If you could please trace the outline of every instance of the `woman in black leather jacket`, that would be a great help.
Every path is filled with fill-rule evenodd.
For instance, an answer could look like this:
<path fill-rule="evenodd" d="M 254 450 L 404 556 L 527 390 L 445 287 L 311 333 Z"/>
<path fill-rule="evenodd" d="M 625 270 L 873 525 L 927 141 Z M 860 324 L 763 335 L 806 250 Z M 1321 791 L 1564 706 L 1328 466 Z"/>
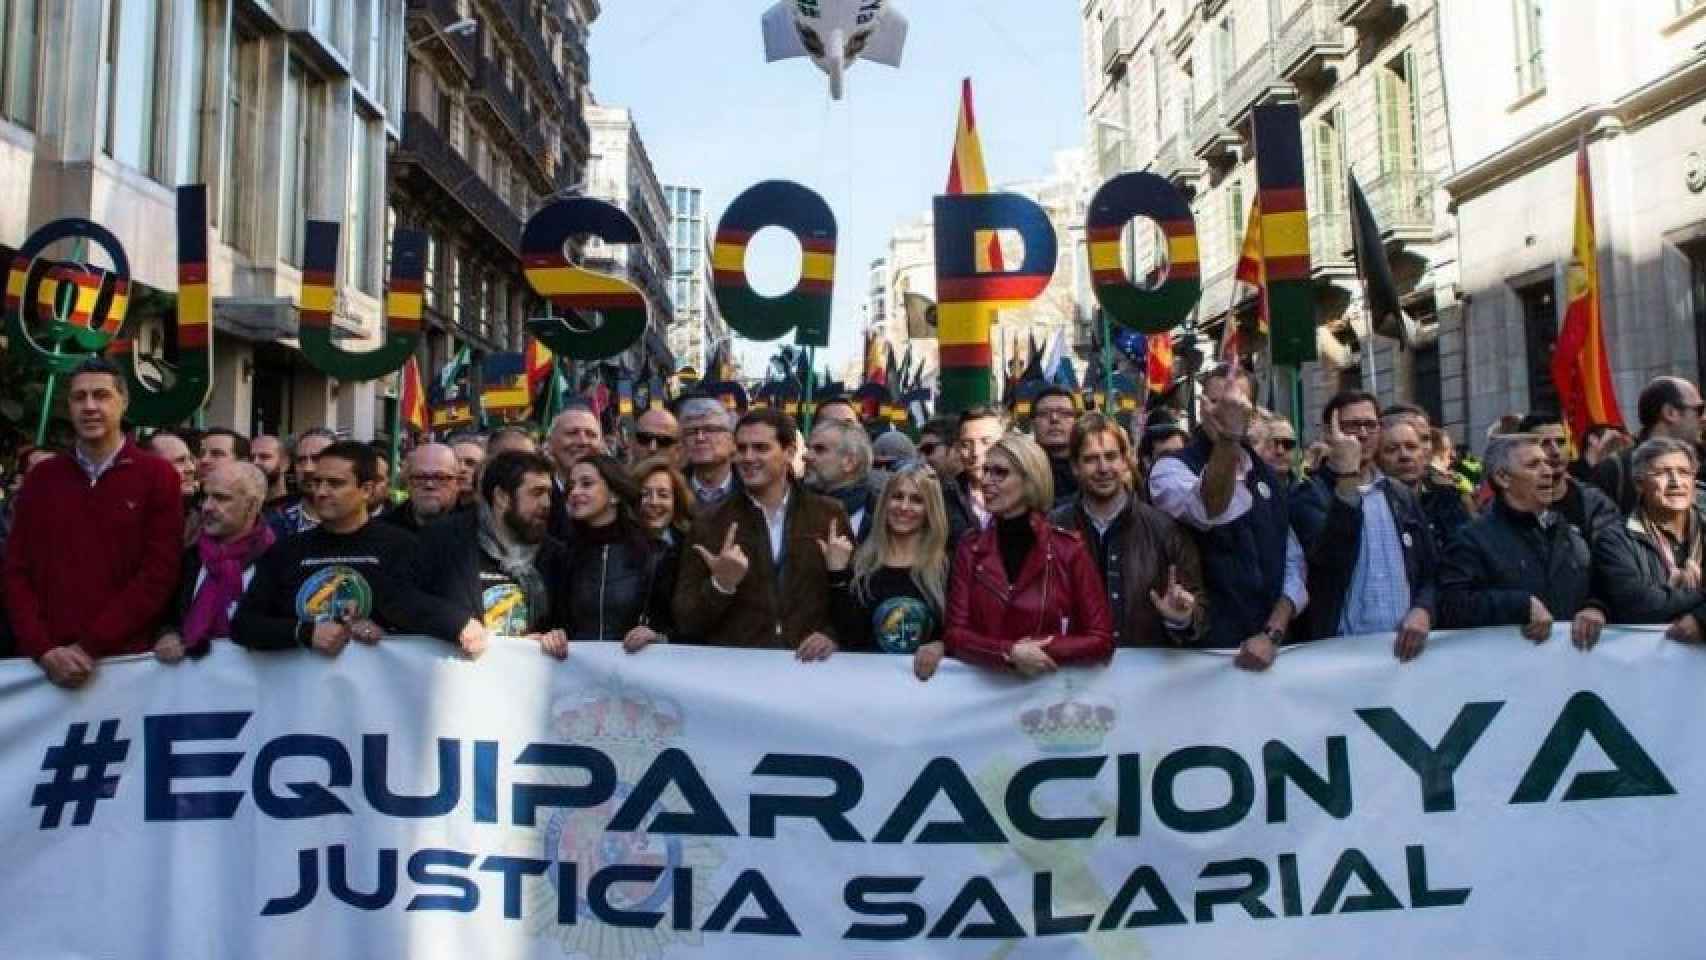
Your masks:
<path fill-rule="evenodd" d="M 636 653 L 652 643 L 668 642 L 671 628 L 670 601 L 673 594 L 674 566 L 665 547 L 649 534 L 638 517 L 639 490 L 626 467 L 610 456 L 598 455 L 581 460 L 571 469 L 566 501 L 575 529 L 568 568 L 574 572 L 567 590 L 570 603 L 567 629 L 571 642 L 598 641 L 621 642 L 629 653 Z"/>

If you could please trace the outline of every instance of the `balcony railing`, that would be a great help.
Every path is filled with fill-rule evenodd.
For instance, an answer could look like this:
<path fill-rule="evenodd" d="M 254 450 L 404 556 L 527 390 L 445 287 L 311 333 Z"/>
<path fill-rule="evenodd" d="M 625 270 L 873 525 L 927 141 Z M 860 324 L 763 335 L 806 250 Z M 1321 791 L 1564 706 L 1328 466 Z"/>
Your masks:
<path fill-rule="evenodd" d="M 1238 68 L 1228 80 L 1225 96 L 1227 117 L 1235 123 L 1254 106 L 1262 102 L 1279 83 L 1270 48 L 1263 47 Z"/>
<path fill-rule="evenodd" d="M 1434 208 L 1435 178 L 1429 174 L 1411 171 L 1393 171 L 1382 174 L 1369 183 L 1367 195 L 1372 211 L 1385 239 L 1417 241 L 1431 238 L 1435 229 Z"/>
<path fill-rule="evenodd" d="M 1227 125 L 1220 96 L 1216 94 L 1208 97 L 1198 104 L 1193 115 L 1191 144 L 1193 153 L 1197 156 L 1206 158 L 1224 154 L 1237 139 Z"/>
<path fill-rule="evenodd" d="M 470 92 L 470 103 L 483 106 L 492 114 L 531 161 L 533 179 L 540 182 L 545 175 L 545 142 L 538 125 L 528 113 L 517 96 L 509 89 L 495 63 L 482 56 L 478 61 Z"/>
<path fill-rule="evenodd" d="M 1163 141 L 1156 153 L 1153 170 L 1159 175 L 1177 184 L 1184 180 L 1194 180 L 1200 177 L 1201 168 L 1197 159 L 1187 148 L 1189 133 L 1185 131 L 1169 137 Z"/>
<path fill-rule="evenodd" d="M 521 59 L 540 87 L 548 92 L 557 107 L 566 112 L 569 108 L 566 90 L 554 61 L 540 36 L 540 28 L 527 13 L 521 0 L 489 0 L 503 13 L 503 18 L 528 52 L 528 56 Z"/>
<path fill-rule="evenodd" d="M 1353 242 L 1348 215 L 1342 210 L 1323 212 L 1310 212 L 1308 219 L 1312 267 L 1318 269 L 1350 262 L 1349 251 Z"/>
<path fill-rule="evenodd" d="M 513 255 L 519 256 L 522 222 L 504 199 L 482 181 L 478 174 L 455 150 L 428 118 L 417 112 L 405 113 L 402 140 L 395 158 L 398 164 L 414 164 L 439 187 L 450 201 L 459 205 Z"/>
<path fill-rule="evenodd" d="M 1301 4 L 1281 26 L 1276 35 L 1275 60 L 1279 75 L 1288 80 L 1295 82 L 1317 76 L 1328 62 L 1345 54 L 1349 49 L 1346 43 L 1344 26 L 1338 18 L 1344 0 L 1302 0 Z"/>
<path fill-rule="evenodd" d="M 1123 48 L 1124 32 L 1124 16 L 1115 16 L 1108 19 L 1102 33 L 1102 68 L 1104 73 L 1116 73 L 1123 69 L 1125 62 L 1125 52 Z"/>
<path fill-rule="evenodd" d="M 407 0 L 407 12 L 410 23 L 421 26 L 411 31 L 411 44 L 419 43 L 423 49 L 437 46 L 449 54 L 467 75 L 471 75 L 478 51 L 473 36 L 464 32 L 448 32 L 448 28 L 462 20 L 454 0 Z"/>

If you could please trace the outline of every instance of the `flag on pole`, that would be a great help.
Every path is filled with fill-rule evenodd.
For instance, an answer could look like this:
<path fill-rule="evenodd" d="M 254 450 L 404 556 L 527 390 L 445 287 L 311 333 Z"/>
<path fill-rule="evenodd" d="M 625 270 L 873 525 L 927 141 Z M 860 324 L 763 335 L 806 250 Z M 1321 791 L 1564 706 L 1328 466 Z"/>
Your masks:
<path fill-rule="evenodd" d="M 990 193 L 990 187 L 975 118 L 971 81 L 969 77 L 963 80 L 961 106 L 946 193 L 950 195 Z M 977 270 L 984 273 L 1005 271 L 999 239 L 994 230 L 982 230 L 977 233 Z"/>
<path fill-rule="evenodd" d="M 1580 437 L 1594 424 L 1623 425 L 1612 379 L 1602 320 L 1589 155 L 1584 137 L 1577 145 L 1576 208 L 1572 254 L 1566 273 L 1567 307 L 1551 363 L 1551 373 L 1560 397 L 1563 413 L 1573 436 Z"/>
<path fill-rule="evenodd" d="M 1373 333 L 1395 339 L 1407 347 L 1413 340 L 1415 332 L 1412 322 L 1402 311 L 1396 283 L 1391 273 L 1378 224 L 1354 174 L 1350 172 L 1348 187 L 1353 237 L 1353 253 L 1359 279 L 1363 287 L 1365 308 Z"/>
<path fill-rule="evenodd" d="M 430 425 L 424 389 L 418 359 L 412 354 L 405 364 L 399 400 L 402 421 L 406 427 L 416 433 L 426 433 Z"/>
<path fill-rule="evenodd" d="M 1256 301 L 1257 333 L 1264 337 L 1269 333 L 1269 318 L 1266 269 L 1263 251 L 1262 223 L 1260 200 L 1259 196 L 1253 200 L 1240 255 L 1235 272 L 1232 297 L 1223 333 L 1221 355 L 1223 360 L 1234 360 L 1243 350 L 1237 313 L 1238 307 L 1250 296 L 1246 288 L 1253 288 Z"/>
<path fill-rule="evenodd" d="M 529 337 L 526 345 L 524 366 L 528 392 L 530 397 L 538 397 L 541 390 L 547 386 L 553 369 L 553 354 L 537 338 Z"/>
<path fill-rule="evenodd" d="M 1148 336 L 1146 342 L 1148 392 L 1153 393 L 1165 393 L 1172 381 L 1174 361 L 1174 345 L 1170 333 L 1161 333 Z"/>
<path fill-rule="evenodd" d="M 888 381 L 882 353 L 883 344 L 887 341 L 872 330 L 867 330 L 867 337 L 863 377 L 865 383 L 886 385 Z"/>
<path fill-rule="evenodd" d="M 531 404 L 524 356 L 520 353 L 492 353 L 483 359 L 480 396 L 482 413 L 488 418 L 506 420 L 525 416 Z"/>

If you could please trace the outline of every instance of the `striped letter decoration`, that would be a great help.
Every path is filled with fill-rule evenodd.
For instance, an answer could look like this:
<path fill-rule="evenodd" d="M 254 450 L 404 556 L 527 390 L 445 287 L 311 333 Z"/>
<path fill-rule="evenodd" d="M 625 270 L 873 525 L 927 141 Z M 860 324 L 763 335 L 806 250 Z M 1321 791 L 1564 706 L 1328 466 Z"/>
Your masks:
<path fill-rule="evenodd" d="M 108 352 L 119 359 L 130 385 L 130 402 L 126 417 L 143 426 L 165 428 L 188 421 L 210 398 L 214 382 L 213 317 L 208 272 L 207 186 L 200 184 L 177 187 L 177 231 L 178 291 L 176 319 L 177 362 L 167 382 L 152 384 L 137 375 L 134 340 L 114 340 Z M 153 359 L 154 365 L 165 366 L 163 360 Z"/>
<path fill-rule="evenodd" d="M 748 339 L 768 342 L 795 331 L 797 345 L 816 347 L 828 347 L 838 229 L 833 212 L 819 194 L 797 183 L 772 180 L 752 185 L 734 200 L 719 221 L 713 254 L 715 297 L 729 326 Z M 772 225 L 795 235 L 802 249 L 801 276 L 794 289 L 777 297 L 765 297 L 752 288 L 746 272 L 746 254 L 753 235 Z"/>
<path fill-rule="evenodd" d="M 1184 322 L 1200 298 L 1201 288 L 1196 227 L 1187 199 L 1172 183 L 1154 173 L 1134 172 L 1120 175 L 1106 182 L 1094 195 L 1087 216 L 1092 288 L 1098 302 L 1114 321 L 1145 334 L 1163 334 Z M 1128 224 L 1139 218 L 1151 220 L 1159 227 L 1166 240 L 1166 280 L 1153 290 L 1139 288 L 1127 274 L 1122 253 L 1122 237 Z"/>
<path fill-rule="evenodd" d="M 332 320 L 336 299 L 339 223 L 309 220 L 304 240 L 302 281 L 299 296 L 299 344 L 306 360 L 316 369 L 330 377 L 353 382 L 373 380 L 400 370 L 415 350 L 420 336 L 426 234 L 399 228 L 393 234 L 391 267 L 386 300 L 386 341 L 379 348 L 360 352 L 345 350 L 332 341 Z"/>
<path fill-rule="evenodd" d="M 643 242 L 638 227 L 626 212 L 611 203 L 591 197 L 572 197 L 555 201 L 532 215 L 523 232 L 522 247 L 525 275 L 532 289 L 565 315 L 528 319 L 528 331 L 558 356 L 578 360 L 598 360 L 617 355 L 639 341 L 647 327 L 650 306 L 642 290 L 622 279 L 570 264 L 564 246 L 574 236 L 591 236 L 611 245 L 637 245 Z"/>

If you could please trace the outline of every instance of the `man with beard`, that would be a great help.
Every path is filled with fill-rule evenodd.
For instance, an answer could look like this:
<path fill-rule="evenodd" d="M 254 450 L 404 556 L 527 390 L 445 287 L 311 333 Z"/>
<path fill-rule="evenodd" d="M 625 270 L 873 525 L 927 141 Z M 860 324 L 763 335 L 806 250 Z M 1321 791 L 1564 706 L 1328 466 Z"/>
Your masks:
<path fill-rule="evenodd" d="M 1128 647 L 1194 644 L 1203 612 L 1196 599 L 1203 595 L 1200 562 L 1194 543 L 1171 518 L 1137 499 L 1133 492 L 1133 459 L 1128 434 L 1110 415 L 1092 411 L 1079 419 L 1070 432 L 1069 455 L 1076 476 L 1078 493 L 1054 511 L 1050 521 L 1062 528 L 1080 533 L 1102 577 L 1114 622 L 1116 646 Z"/>
<path fill-rule="evenodd" d="M 367 505 L 378 477 L 377 455 L 370 445 L 343 440 L 325 448 L 315 459 L 309 482 L 318 526 L 275 544 L 262 558 L 232 621 L 232 639 L 238 644 L 255 650 L 284 650 L 306 647 L 328 657 L 339 655 L 351 639 L 367 644 L 378 643 L 386 630 L 417 631 L 425 609 L 411 578 L 417 542 L 413 535 L 393 525 L 370 521 Z"/>
<path fill-rule="evenodd" d="M 155 644 L 155 656 L 164 663 L 175 663 L 186 657 L 200 657 L 209 651 L 213 639 L 230 637 L 230 618 L 254 574 L 254 564 L 275 541 L 272 529 L 259 521 L 266 488 L 265 478 L 258 468 L 240 460 L 230 460 L 213 466 L 203 479 L 202 522 L 199 540 L 184 552 L 178 591 L 169 627 Z"/>
<path fill-rule="evenodd" d="M 1076 473 L 1070 447 L 1073 425 L 1078 415 L 1073 394 L 1062 386 L 1049 386 L 1040 391 L 1033 401 L 1031 423 L 1033 439 L 1048 454 L 1055 492 L 1055 506 L 1059 507 L 1066 504 L 1078 490 Z"/>
<path fill-rule="evenodd" d="M 863 429 L 857 425 L 829 419 L 814 426 L 804 457 L 804 482 L 808 489 L 839 501 L 847 515 L 856 543 L 862 543 L 867 535 L 875 512 L 869 482 L 873 454 L 871 442 Z"/>
<path fill-rule="evenodd" d="M 427 443 L 416 447 L 409 455 L 406 480 L 409 497 L 401 506 L 386 512 L 383 521 L 415 533 L 457 510 L 461 479 L 461 468 L 451 447 L 438 443 Z"/>
<path fill-rule="evenodd" d="M 149 652 L 178 582 L 183 521 L 180 477 L 170 465 L 128 440 L 120 428 L 128 402 L 128 382 L 117 366 L 103 358 L 86 360 L 67 377 L 66 400 L 76 439 L 71 455 L 51 457 L 28 472 L 18 498 L 0 581 L 18 652 L 34 658 L 53 684 L 78 688 L 91 678 L 101 657 Z"/>
<path fill-rule="evenodd" d="M 275 502 L 280 502 L 288 493 L 285 476 L 286 457 L 283 444 L 277 436 L 262 434 L 255 436 L 250 442 L 251 461 L 261 470 L 267 481 L 266 508 L 270 509 Z"/>
<path fill-rule="evenodd" d="M 456 643 L 470 659 L 484 652 L 492 635 L 537 638 L 562 621 L 569 605 L 564 592 L 570 580 L 565 547 L 546 533 L 551 507 L 552 464 L 541 454 L 513 451 L 498 455 L 484 465 L 480 495 L 474 510 L 460 512 L 424 531 L 417 556 L 416 584 L 425 596 L 423 632 Z"/>

